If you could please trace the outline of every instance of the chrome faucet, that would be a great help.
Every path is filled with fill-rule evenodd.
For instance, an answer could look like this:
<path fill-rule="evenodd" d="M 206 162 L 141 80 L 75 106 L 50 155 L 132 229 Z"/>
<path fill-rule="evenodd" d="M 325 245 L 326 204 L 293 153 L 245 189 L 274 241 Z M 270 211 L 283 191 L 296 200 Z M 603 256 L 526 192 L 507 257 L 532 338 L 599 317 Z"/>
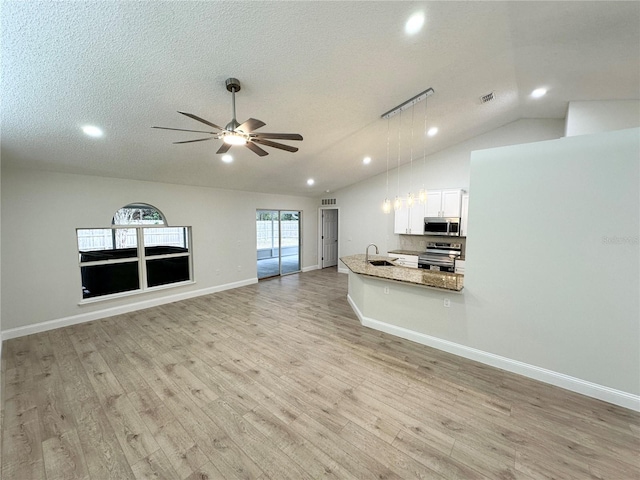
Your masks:
<path fill-rule="evenodd" d="M 369 263 L 369 247 L 374 246 L 375 248 L 375 253 L 379 255 L 379 251 L 377 245 L 373 244 L 369 244 L 366 249 L 365 262 Z"/>

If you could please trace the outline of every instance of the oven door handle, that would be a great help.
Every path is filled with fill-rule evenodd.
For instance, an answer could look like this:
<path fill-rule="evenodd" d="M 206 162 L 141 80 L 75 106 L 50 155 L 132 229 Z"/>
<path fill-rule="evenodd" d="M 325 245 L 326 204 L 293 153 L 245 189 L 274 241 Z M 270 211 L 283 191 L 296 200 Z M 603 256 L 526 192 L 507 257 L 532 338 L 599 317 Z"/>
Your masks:
<path fill-rule="evenodd" d="M 427 260 L 425 261 L 419 261 L 419 264 L 424 265 L 448 266 L 453 266 L 455 262 L 451 261 L 433 260 Z"/>

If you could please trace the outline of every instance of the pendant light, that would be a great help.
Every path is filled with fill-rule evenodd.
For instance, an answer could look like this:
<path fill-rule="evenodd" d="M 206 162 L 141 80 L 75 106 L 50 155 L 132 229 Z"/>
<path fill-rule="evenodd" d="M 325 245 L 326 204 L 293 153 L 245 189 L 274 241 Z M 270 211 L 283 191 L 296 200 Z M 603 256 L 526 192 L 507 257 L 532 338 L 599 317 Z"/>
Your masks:
<path fill-rule="evenodd" d="M 413 137 L 414 130 L 413 128 L 414 124 L 414 115 L 415 105 L 412 106 L 411 129 L 410 155 L 410 169 L 409 186 L 409 190 L 407 198 L 407 206 L 410 207 L 414 204 L 414 196 L 411 191 L 413 175 L 412 171 L 413 155 L 413 144 L 414 136 Z"/>
<path fill-rule="evenodd" d="M 386 164 L 387 162 L 386 181 L 386 195 L 385 199 L 383 203 L 383 211 L 385 214 L 389 214 L 391 210 L 391 203 L 389 199 L 389 167 L 390 145 L 390 119 L 388 116 L 387 121 L 387 157 Z"/>
<path fill-rule="evenodd" d="M 425 187 L 424 180 L 425 175 L 426 171 L 426 150 L 427 128 L 427 97 L 424 100 L 425 105 L 424 114 L 424 121 L 423 144 L 423 170 L 422 174 L 423 180 L 423 186 L 419 192 L 419 200 L 421 204 L 425 204 L 427 200 L 427 191 Z"/>
<path fill-rule="evenodd" d="M 401 135 L 402 115 L 402 111 L 400 111 L 398 129 L 398 148 L 397 171 L 397 194 L 394 201 L 394 210 L 397 211 L 402 207 L 402 201 L 399 196 L 400 184 L 400 160 L 401 148 L 400 150 L 401 142 Z"/>
<path fill-rule="evenodd" d="M 435 93 L 432 87 L 422 92 L 381 115 L 382 118 L 388 120 L 399 113 L 398 138 L 397 184 L 397 194 L 393 203 L 394 210 L 399 210 L 402 206 L 402 200 L 399 195 L 400 173 L 401 139 L 401 126 L 402 112 L 412 106 L 411 159 L 411 168 L 409 186 L 411 191 L 412 181 L 413 141 L 413 129 L 415 104 L 423 100 Z M 387 196 L 383 205 L 384 212 L 390 211 L 390 202 L 388 199 L 388 184 L 389 162 L 390 151 L 389 150 L 389 124 L 388 122 L 387 153 Z M 426 192 L 424 188 L 420 190 L 419 197 L 421 202 L 426 201 Z M 409 206 L 415 202 L 415 198 L 410 190 L 407 201 Z M 424 161 L 426 166 L 426 140 L 425 138 L 424 150 Z M 426 138 L 426 100 L 425 102 L 425 136 Z"/>

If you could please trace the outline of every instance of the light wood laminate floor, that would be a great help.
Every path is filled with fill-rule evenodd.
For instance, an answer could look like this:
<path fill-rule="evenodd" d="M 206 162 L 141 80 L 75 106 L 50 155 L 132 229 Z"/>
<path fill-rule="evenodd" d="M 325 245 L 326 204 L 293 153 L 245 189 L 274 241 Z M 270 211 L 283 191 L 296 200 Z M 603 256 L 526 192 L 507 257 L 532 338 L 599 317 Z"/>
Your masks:
<path fill-rule="evenodd" d="M 370 479 L 607 479 L 622 480 L 639 478 L 640 420 L 636 413 L 362 327 L 346 302 L 346 276 L 332 269 L 282 277 L 246 287 L 4 342 L 3 354 L 1 478 L 5 480 L 110 479 Z"/>

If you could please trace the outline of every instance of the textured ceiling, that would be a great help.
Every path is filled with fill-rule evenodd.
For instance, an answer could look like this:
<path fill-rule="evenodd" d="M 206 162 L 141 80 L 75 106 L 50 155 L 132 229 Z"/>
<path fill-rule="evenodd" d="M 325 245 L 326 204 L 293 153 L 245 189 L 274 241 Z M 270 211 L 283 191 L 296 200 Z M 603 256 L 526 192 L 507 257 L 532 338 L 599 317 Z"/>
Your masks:
<path fill-rule="evenodd" d="M 397 163 L 399 132 L 401 164 L 415 159 L 520 118 L 564 118 L 569 100 L 640 99 L 640 2 L 632 2 L 142 2 L 2 2 L 1 152 L 3 165 L 64 172 L 266 192 L 320 196 L 386 170 L 388 127 L 392 162 Z M 234 76 L 243 83 L 236 99 L 239 122 L 254 116 L 267 124 L 263 131 L 303 134 L 304 142 L 284 142 L 301 148 L 296 154 L 268 148 L 270 155 L 260 158 L 243 147 L 233 147 L 234 163 L 224 164 L 216 153 L 220 140 L 173 146 L 174 141 L 194 139 L 203 135 L 150 129 L 154 125 L 201 130 L 207 127 L 175 112 L 188 111 L 223 126 L 231 119 L 231 96 L 224 87 L 225 78 Z M 428 101 L 427 123 L 439 127 L 439 134 L 423 141 L 424 103 L 411 110 L 386 122 L 380 115 L 431 86 L 436 92 Z M 425 12 L 425 28 L 410 38 L 404 32 L 404 22 L 415 11 Z M 105 135 L 97 140 L 84 136 L 79 130 L 86 123 L 104 128 Z M 529 97 L 531 90 L 545 85 L 550 92 L 539 101 Z M 497 99 L 481 105 L 479 97 L 494 90 Z M 374 158 L 368 167 L 361 163 L 365 154 Z M 317 181 L 312 188 L 305 184 L 310 176 Z"/>

